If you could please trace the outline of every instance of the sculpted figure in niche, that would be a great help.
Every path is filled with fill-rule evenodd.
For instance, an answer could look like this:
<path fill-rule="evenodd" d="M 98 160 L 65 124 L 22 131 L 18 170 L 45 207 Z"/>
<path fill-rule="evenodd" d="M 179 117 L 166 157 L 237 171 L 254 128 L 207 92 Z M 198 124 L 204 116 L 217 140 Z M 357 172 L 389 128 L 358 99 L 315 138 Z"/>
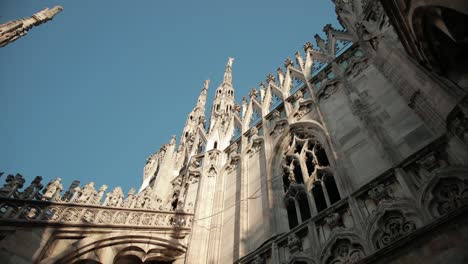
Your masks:
<path fill-rule="evenodd" d="M 94 182 L 89 182 L 91 183 L 86 184 L 81 191 L 80 195 L 76 201 L 78 203 L 86 203 L 92 199 L 97 193 L 94 187 Z"/>
<path fill-rule="evenodd" d="M 42 199 L 45 200 L 51 200 L 57 197 L 63 189 L 63 187 L 61 183 L 61 178 L 57 178 L 49 183 L 44 190 L 43 193 Z"/>
<path fill-rule="evenodd" d="M 105 205 L 107 206 L 111 206 L 118 207 L 122 204 L 123 194 L 123 192 L 121 188 L 120 187 L 116 187 L 113 191 L 107 194 Z"/>
<path fill-rule="evenodd" d="M 150 186 L 148 186 L 144 191 L 138 194 L 135 205 L 135 208 L 150 208 L 150 205 L 152 190 Z"/>

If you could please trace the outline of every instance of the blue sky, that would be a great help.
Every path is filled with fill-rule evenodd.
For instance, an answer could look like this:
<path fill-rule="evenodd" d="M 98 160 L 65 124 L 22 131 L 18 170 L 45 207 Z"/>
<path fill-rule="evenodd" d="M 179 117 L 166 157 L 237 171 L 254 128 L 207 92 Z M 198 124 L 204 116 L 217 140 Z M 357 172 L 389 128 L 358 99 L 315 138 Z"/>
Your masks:
<path fill-rule="evenodd" d="M 337 24 L 332 0 L 248 1 L 214 1 L 93 1 L 89 0 L 73 1 L 1 0 L 0 5 L 0 23 L 29 16 L 47 7 L 62 5 L 65 9 L 51 21 L 33 29 L 24 37 L 0 50 L 0 97 L 2 105 L 0 112 L 0 171 L 24 174 L 28 183 L 37 175 L 43 176 L 45 182 L 60 176 L 66 189 L 74 178 L 84 184 L 93 180 L 97 185 L 106 184 L 111 188 L 121 185 L 126 193 L 132 186 L 139 187 L 146 158 L 175 134 L 179 138 L 187 115 L 194 106 L 205 79 L 211 79 L 210 98 L 222 79 L 224 68 L 228 57 L 234 57 L 233 80 L 237 102 L 264 79 L 268 73 L 274 73 L 287 57 L 293 58 L 296 50 L 302 51 L 302 45 L 307 41 L 313 42 L 314 33 L 322 33 L 323 25 L 330 23 Z"/>

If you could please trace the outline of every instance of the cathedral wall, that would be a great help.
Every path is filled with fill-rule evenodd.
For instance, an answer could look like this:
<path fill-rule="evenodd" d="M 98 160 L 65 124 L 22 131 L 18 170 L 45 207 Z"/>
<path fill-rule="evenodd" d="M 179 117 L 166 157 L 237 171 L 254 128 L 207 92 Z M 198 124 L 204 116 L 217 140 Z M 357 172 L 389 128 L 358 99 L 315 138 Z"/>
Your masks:
<path fill-rule="evenodd" d="M 334 94 L 325 100 L 321 100 L 320 104 L 320 108 L 324 116 L 325 122 L 332 137 L 339 147 L 338 149 L 342 154 L 342 159 L 349 160 L 352 167 L 348 168 L 347 173 L 354 187 L 357 188 L 389 167 L 389 165 L 385 160 L 375 145 L 369 137 L 368 132 L 358 117 L 353 112 L 350 101 L 344 90 L 340 89 Z M 369 166 L 370 162 L 374 166 Z"/>
<path fill-rule="evenodd" d="M 240 216 L 240 165 L 237 168 L 225 174 L 224 197 L 224 202 L 222 218 L 221 238 L 221 242 L 220 251 L 221 249 L 219 263 L 232 263 L 238 258 L 239 246 Z"/>
<path fill-rule="evenodd" d="M 0 245 L 0 258 L 2 262 L 6 264 L 12 263 L 22 264 L 31 263 L 40 256 L 42 250 L 49 238 L 52 231 L 51 229 L 36 227 L 38 228 L 16 227 L 10 227 L 2 226 L 0 229 L 1 238 Z"/>
<path fill-rule="evenodd" d="M 269 222 L 264 220 L 268 219 L 267 210 L 269 210 L 268 205 L 268 196 L 266 192 L 265 161 L 263 147 L 256 154 L 247 154 L 247 159 L 248 189 L 247 193 L 248 205 L 248 232 L 248 241 L 246 241 L 247 245 L 249 251 L 255 250 L 262 243 L 270 237 L 269 226 Z"/>

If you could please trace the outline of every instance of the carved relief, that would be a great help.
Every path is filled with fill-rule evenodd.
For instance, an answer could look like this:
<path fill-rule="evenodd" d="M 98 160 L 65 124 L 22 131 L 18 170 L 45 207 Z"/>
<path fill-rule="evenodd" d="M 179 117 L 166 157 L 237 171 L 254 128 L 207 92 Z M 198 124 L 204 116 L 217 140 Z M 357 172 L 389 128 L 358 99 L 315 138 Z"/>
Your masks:
<path fill-rule="evenodd" d="M 349 264 L 357 262 L 365 256 L 364 250 L 363 246 L 357 243 L 353 243 L 348 239 L 338 239 L 332 246 L 330 251 L 324 259 L 326 264 Z"/>
<path fill-rule="evenodd" d="M 275 137 L 283 133 L 288 126 L 288 122 L 286 118 L 281 118 L 280 116 L 280 112 L 276 110 L 275 109 L 272 113 L 272 117 L 270 121 L 270 122 L 272 129 L 270 133 L 270 136 Z"/>
<path fill-rule="evenodd" d="M 294 112 L 293 116 L 295 120 L 299 120 L 300 119 L 310 112 L 313 108 L 313 100 L 311 99 L 305 99 L 303 98 L 303 94 L 300 90 L 294 95 L 295 105 L 293 112 Z"/>
<path fill-rule="evenodd" d="M 230 148 L 229 151 L 229 158 L 227 164 L 226 170 L 228 173 L 236 169 L 238 164 L 240 160 L 240 155 L 237 153 L 238 149 L 238 145 L 237 143 L 233 143 Z"/>
<path fill-rule="evenodd" d="M 370 190 L 368 192 L 369 197 L 377 204 L 379 204 L 381 201 L 386 200 L 390 198 L 387 188 L 384 184 L 380 184 Z"/>
<path fill-rule="evenodd" d="M 49 183 L 44 189 L 42 198 L 43 200 L 54 201 L 60 201 L 59 194 L 60 196 L 60 193 L 63 189 L 63 187 L 61 183 L 61 178 L 57 178 Z"/>
<path fill-rule="evenodd" d="M 447 178 L 439 180 L 439 182 L 434 188 L 432 192 L 433 196 L 433 200 L 432 203 L 439 215 L 443 215 L 448 213 L 463 205 L 468 203 L 468 186 L 467 181 L 463 181 L 457 178 Z"/>
<path fill-rule="evenodd" d="M 349 64 L 345 72 L 345 75 L 351 78 L 353 78 L 360 74 L 363 70 L 367 68 L 369 64 L 368 63 L 368 59 L 365 57 L 352 56 L 348 62 Z"/>
<path fill-rule="evenodd" d="M 70 208 L 66 210 L 62 218 L 62 221 L 69 222 L 76 222 L 79 220 L 79 216 L 82 210 L 83 209 Z"/>
<path fill-rule="evenodd" d="M 334 228 L 341 227 L 343 226 L 343 222 L 341 214 L 337 213 L 332 213 L 324 219 L 328 226 L 333 230 Z"/>
<path fill-rule="evenodd" d="M 95 221 L 96 215 L 98 211 L 96 210 L 85 210 L 81 218 L 83 223 L 93 223 Z"/>
<path fill-rule="evenodd" d="M 297 252 L 298 251 L 302 251 L 302 242 L 300 238 L 295 234 L 290 234 L 288 237 L 287 243 L 287 247 L 288 247 L 291 253 Z"/>
<path fill-rule="evenodd" d="M 374 242 L 375 248 L 379 249 L 389 245 L 401 238 L 416 230 L 416 223 L 413 221 L 405 217 L 401 212 L 397 211 L 389 211 L 384 214 L 381 218 L 378 223 L 378 230 L 375 235 Z"/>
<path fill-rule="evenodd" d="M 247 152 L 250 158 L 260 151 L 262 145 L 263 139 L 263 137 L 259 136 L 258 135 L 258 129 L 255 127 L 253 127 L 250 132 L 250 143 Z"/>
<path fill-rule="evenodd" d="M 339 80 L 331 80 L 325 77 L 320 86 L 322 88 L 321 89 L 318 95 L 319 100 L 322 100 L 327 99 L 332 95 L 338 91 Z"/>

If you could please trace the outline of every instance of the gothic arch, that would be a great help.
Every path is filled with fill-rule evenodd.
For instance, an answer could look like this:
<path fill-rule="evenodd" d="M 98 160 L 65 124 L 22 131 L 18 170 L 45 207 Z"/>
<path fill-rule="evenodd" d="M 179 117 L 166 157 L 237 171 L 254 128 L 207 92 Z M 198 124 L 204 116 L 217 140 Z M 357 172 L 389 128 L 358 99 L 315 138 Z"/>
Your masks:
<path fill-rule="evenodd" d="M 468 22 L 468 6 L 464 0 L 453 0 L 449 1 L 441 0 L 413 0 L 408 12 L 407 19 L 412 32 L 418 43 L 420 51 L 428 62 L 429 68 L 433 69 L 441 75 L 467 91 L 468 87 L 468 50 L 467 52 L 468 44 L 465 40 L 468 36 L 468 30 L 465 29 Z"/>
<path fill-rule="evenodd" d="M 343 231 L 345 232 L 336 233 L 330 238 L 323 248 L 320 255 L 321 263 L 328 264 L 354 263 L 361 259 L 365 257 L 369 251 L 360 236 L 353 232 L 347 231 Z"/>
<path fill-rule="evenodd" d="M 335 176 L 334 168 L 336 167 L 335 158 L 324 129 L 320 124 L 315 121 L 301 121 L 291 125 L 287 131 L 283 133 L 274 148 L 276 154 L 273 158 L 272 174 L 278 177 L 282 176 L 282 184 L 285 197 L 284 202 L 290 222 L 294 226 L 311 217 L 313 213 L 317 213 L 327 208 L 341 199 L 340 193 Z M 296 198 L 298 186 L 303 186 L 306 192 L 306 194 Z M 292 200 L 294 201 L 297 214 L 293 212 Z"/>
<path fill-rule="evenodd" d="M 437 170 L 436 170 L 431 178 L 422 191 L 419 201 L 420 207 L 427 212 L 430 217 L 436 218 L 448 213 L 465 204 L 468 204 L 468 167 L 449 167 Z"/>
<path fill-rule="evenodd" d="M 391 244 L 401 238 L 403 238 L 423 225 L 423 221 L 420 216 L 421 214 L 419 210 L 413 206 L 413 202 L 409 200 L 408 201 L 390 202 L 384 202 L 380 204 L 378 208 L 369 220 L 366 238 L 374 250 L 378 250 Z"/>
<path fill-rule="evenodd" d="M 186 252 L 186 246 L 175 241 L 162 238 L 155 237 L 155 234 L 148 234 L 134 235 L 126 233 L 115 235 L 111 235 L 97 240 L 90 237 L 80 240 L 74 247 L 70 247 L 65 251 L 58 255 L 44 259 L 40 262 L 41 264 L 56 263 L 73 263 L 87 259 L 90 259 L 102 262 L 96 254 L 97 251 L 111 246 L 116 254 L 110 258 L 115 261 L 126 257 L 134 259 L 135 257 L 139 258 L 142 262 L 150 258 L 157 260 L 166 261 L 173 260 Z M 105 261 L 107 264 L 110 260 Z M 131 247 L 127 247 L 130 243 Z"/>

